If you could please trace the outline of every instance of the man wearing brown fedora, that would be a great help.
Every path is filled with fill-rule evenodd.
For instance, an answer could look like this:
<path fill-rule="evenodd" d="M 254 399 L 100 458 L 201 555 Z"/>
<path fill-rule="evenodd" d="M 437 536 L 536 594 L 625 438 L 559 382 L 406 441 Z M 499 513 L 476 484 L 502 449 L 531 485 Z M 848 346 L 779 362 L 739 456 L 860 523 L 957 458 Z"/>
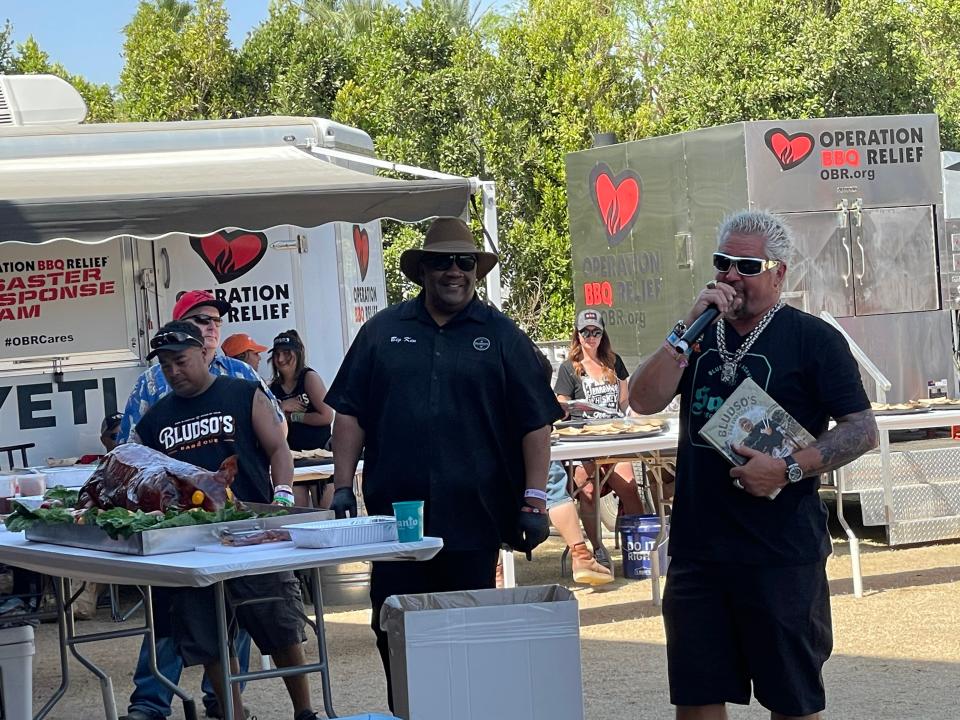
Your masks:
<path fill-rule="evenodd" d="M 500 544 L 528 552 L 548 537 L 545 485 L 549 460 L 549 426 L 562 415 L 529 338 L 507 317 L 478 298 L 475 285 L 497 264 L 496 254 L 479 250 L 468 226 L 460 219 L 442 218 L 431 223 L 422 249 L 405 250 L 400 259 L 401 272 L 423 289 L 416 298 L 385 309 L 366 322 L 355 339 L 325 399 L 337 412 L 333 433 L 335 497 L 331 506 L 339 516 L 357 513 L 352 481 L 360 453 L 364 449 L 363 499 L 370 515 L 393 515 L 392 502 L 424 500 L 425 535 L 442 537 L 445 548 L 432 560 L 420 563 L 374 563 L 371 578 L 372 624 L 387 676 L 389 701 L 392 706 L 387 637 L 379 625 L 380 608 L 389 595 L 493 588 Z"/>

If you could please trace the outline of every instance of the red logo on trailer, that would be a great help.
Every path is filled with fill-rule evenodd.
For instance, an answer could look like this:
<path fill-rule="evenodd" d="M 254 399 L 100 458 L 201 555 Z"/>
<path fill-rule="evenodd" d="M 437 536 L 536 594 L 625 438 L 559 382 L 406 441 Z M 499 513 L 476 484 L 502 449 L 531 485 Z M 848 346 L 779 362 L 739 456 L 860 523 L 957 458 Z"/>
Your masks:
<path fill-rule="evenodd" d="M 608 239 L 608 245 L 612 247 L 621 243 L 637 219 L 641 196 L 641 180 L 638 174 L 629 169 L 615 176 L 606 164 L 598 163 L 591 172 L 589 180 L 590 191 L 599 211 Z"/>
<path fill-rule="evenodd" d="M 814 137 L 808 133 L 800 132 L 790 135 L 780 128 L 772 128 L 766 132 L 764 139 L 767 146 L 776 158 L 781 167 L 785 171 L 796 167 L 809 157 L 814 147 Z"/>
<path fill-rule="evenodd" d="M 360 269 L 361 281 L 365 280 L 368 268 L 370 252 L 369 247 L 369 236 L 367 230 L 355 224 L 352 232 L 353 238 L 353 242 Z"/>
<path fill-rule="evenodd" d="M 190 237 L 190 245 L 204 261 L 219 284 L 229 283 L 245 274 L 259 263 L 267 250 L 267 239 L 264 234 L 245 230 L 222 231 L 203 237 Z"/>

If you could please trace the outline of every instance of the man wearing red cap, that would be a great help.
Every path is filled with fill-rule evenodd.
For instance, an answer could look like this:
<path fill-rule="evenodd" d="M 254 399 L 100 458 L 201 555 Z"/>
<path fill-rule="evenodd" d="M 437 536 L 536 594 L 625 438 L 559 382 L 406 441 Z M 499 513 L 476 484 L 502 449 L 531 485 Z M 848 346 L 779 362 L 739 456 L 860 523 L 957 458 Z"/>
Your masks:
<path fill-rule="evenodd" d="M 267 395 L 276 404 L 278 416 L 282 417 L 278 403 L 261 378 L 247 363 L 217 353 L 220 343 L 220 328 L 223 316 L 228 313 L 231 307 L 227 301 L 217 299 L 205 290 L 192 290 L 182 294 L 173 308 L 172 319 L 191 322 L 201 331 L 210 362 L 210 372 L 215 375 L 224 375 L 259 382 Z M 153 365 L 141 374 L 128 399 L 118 438 L 119 443 L 127 442 L 136 424 L 146 411 L 171 391 L 158 365 Z"/>
<path fill-rule="evenodd" d="M 222 318 L 231 308 L 230 304 L 203 290 L 193 290 L 181 294 L 174 307 L 171 319 L 189 322 L 198 328 L 202 336 L 211 374 L 218 376 L 227 376 L 257 382 L 272 402 L 286 434 L 285 419 L 275 398 L 260 376 L 247 363 L 218 353 Z M 171 714 L 172 693 L 154 677 L 149 669 L 149 655 L 148 640 L 144 639 L 134 678 L 135 689 L 131 696 L 126 720 L 161 720 Z M 127 401 L 120 426 L 117 443 L 127 443 L 136 425 L 147 411 L 172 391 L 158 364 L 153 364 L 140 375 Z M 157 665 L 161 672 L 176 684 L 182 671 L 182 663 L 169 637 L 157 637 Z M 220 709 L 208 680 L 203 678 L 204 702 L 208 717 L 220 717 Z M 237 638 L 237 652 L 242 671 L 246 672 L 249 655 L 250 637 L 244 631 Z"/>
<path fill-rule="evenodd" d="M 237 333 L 228 337 L 223 343 L 221 347 L 224 354 L 229 357 L 246 363 L 258 372 L 261 359 L 261 353 L 269 349 L 265 346 L 261 345 L 252 339 L 251 336 L 245 333 Z"/>

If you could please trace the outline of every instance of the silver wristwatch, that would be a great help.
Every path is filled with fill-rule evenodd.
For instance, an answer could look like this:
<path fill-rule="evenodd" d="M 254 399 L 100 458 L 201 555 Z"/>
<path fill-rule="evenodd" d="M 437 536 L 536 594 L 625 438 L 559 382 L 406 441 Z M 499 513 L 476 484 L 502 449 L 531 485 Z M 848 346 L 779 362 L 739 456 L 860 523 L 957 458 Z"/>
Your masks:
<path fill-rule="evenodd" d="M 803 470 L 793 457 L 792 455 L 788 455 L 784 459 L 786 463 L 785 478 L 788 483 L 795 483 L 799 481 L 803 478 Z"/>

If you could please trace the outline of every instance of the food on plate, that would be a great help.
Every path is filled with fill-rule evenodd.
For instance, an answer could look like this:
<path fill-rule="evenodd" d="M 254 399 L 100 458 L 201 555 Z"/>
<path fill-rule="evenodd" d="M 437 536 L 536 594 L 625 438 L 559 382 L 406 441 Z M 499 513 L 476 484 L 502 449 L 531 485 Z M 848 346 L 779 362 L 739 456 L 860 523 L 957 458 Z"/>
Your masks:
<path fill-rule="evenodd" d="M 61 467 L 72 466 L 78 463 L 80 459 L 79 457 L 72 457 L 70 458 L 49 458 L 45 461 L 48 467 Z"/>
<path fill-rule="evenodd" d="M 901 411 L 914 410 L 923 406 L 917 401 L 912 401 L 891 404 L 885 403 L 871 402 L 872 409 L 876 411 Z"/>
<path fill-rule="evenodd" d="M 960 399 L 945 397 L 937 397 L 933 398 L 922 398 L 916 401 L 916 402 L 922 406 L 939 406 L 956 405 L 960 404 Z"/>
<path fill-rule="evenodd" d="M 220 541 L 223 545 L 236 547 L 240 547 L 264 544 L 276 542 L 289 541 L 291 537 L 288 531 L 280 529 L 265 529 L 256 531 L 236 532 L 224 531 L 220 536 Z"/>
<path fill-rule="evenodd" d="M 624 434 L 653 432 L 663 430 L 666 424 L 663 420 L 648 418 L 627 418 L 587 424 L 581 427 L 563 427 L 555 429 L 552 433 L 560 437 L 568 436 L 612 436 Z"/>
<path fill-rule="evenodd" d="M 294 460 L 302 459 L 333 458 L 333 453 L 325 449 L 319 448 L 314 449 L 290 451 Z"/>
<path fill-rule="evenodd" d="M 135 443 L 127 443 L 117 447 L 106 456 L 79 492 L 78 507 L 85 508 L 96 507 L 108 510 L 114 508 L 148 512 L 198 508 L 210 512 L 222 509 L 232 497 L 229 487 L 237 473 L 237 456 L 228 457 L 214 473 L 169 457 L 159 452 Z"/>

